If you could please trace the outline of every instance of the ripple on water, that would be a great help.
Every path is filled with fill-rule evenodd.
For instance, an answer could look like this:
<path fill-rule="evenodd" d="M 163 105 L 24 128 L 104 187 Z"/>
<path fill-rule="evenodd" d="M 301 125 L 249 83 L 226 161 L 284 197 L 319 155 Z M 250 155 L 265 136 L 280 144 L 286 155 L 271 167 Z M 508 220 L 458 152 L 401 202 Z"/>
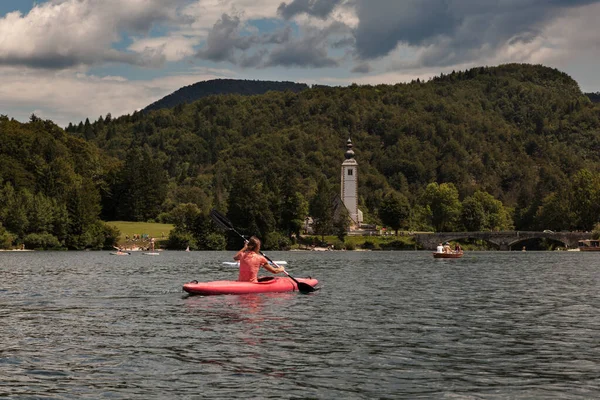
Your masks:
<path fill-rule="evenodd" d="M 600 397 L 600 350 L 597 333 L 600 329 L 597 263 L 595 255 L 534 252 L 468 253 L 459 260 L 433 260 L 428 252 L 296 252 L 269 254 L 275 258 L 288 260 L 288 270 L 296 277 L 311 275 L 320 279 L 322 290 L 307 296 L 294 293 L 239 296 L 190 297 L 181 292 L 182 283 L 192 280 L 236 279 L 236 269 L 221 265 L 233 252 L 164 252 L 160 257 L 110 257 L 107 252 L 32 253 L 15 255 L 3 254 L 0 272 L 0 338 L 0 397 L 33 398 L 240 398 L 520 398 L 588 399 Z"/>

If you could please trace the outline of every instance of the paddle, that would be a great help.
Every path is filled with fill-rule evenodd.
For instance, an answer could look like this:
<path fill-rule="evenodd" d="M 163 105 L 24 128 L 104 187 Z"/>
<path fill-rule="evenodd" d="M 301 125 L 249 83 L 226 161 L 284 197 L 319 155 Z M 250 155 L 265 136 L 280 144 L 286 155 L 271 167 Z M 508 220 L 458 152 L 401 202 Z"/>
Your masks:
<path fill-rule="evenodd" d="M 247 239 L 237 231 L 229 219 L 215 209 L 211 209 L 210 215 L 215 224 L 222 228 L 222 229 L 231 231 L 235 233 L 239 236 L 247 243 Z M 298 290 L 302 293 L 309 293 L 313 292 L 317 290 L 312 286 L 304 282 L 300 282 L 293 277 L 282 267 L 278 265 L 260 250 L 260 254 L 268 260 L 269 262 L 277 267 L 283 268 L 283 272 L 291 279 L 296 283 Z"/>

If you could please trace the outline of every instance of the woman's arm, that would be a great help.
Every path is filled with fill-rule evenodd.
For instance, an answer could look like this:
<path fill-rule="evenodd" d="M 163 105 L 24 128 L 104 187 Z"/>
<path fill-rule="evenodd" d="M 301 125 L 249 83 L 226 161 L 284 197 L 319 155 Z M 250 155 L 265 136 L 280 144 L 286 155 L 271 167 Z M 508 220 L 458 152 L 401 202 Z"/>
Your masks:
<path fill-rule="evenodd" d="M 241 259 L 243 252 L 245 252 L 247 249 L 247 242 L 246 242 L 241 250 L 239 250 L 233 258 L 235 261 L 239 261 Z"/>
<path fill-rule="evenodd" d="M 261 265 L 270 272 L 276 274 L 284 271 L 284 268 L 282 267 L 277 267 L 273 266 L 267 262 Z"/>

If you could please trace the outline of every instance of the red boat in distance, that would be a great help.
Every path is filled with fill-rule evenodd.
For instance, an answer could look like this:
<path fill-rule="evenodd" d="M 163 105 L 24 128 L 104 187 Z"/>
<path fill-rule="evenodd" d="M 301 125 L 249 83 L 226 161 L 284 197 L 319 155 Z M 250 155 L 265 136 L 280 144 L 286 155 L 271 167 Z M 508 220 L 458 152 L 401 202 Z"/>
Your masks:
<path fill-rule="evenodd" d="M 436 258 L 460 258 L 462 257 L 464 253 L 463 251 L 458 251 L 460 252 L 451 251 L 453 252 L 444 253 L 444 252 L 440 253 L 436 252 L 433 252 L 433 257 Z"/>

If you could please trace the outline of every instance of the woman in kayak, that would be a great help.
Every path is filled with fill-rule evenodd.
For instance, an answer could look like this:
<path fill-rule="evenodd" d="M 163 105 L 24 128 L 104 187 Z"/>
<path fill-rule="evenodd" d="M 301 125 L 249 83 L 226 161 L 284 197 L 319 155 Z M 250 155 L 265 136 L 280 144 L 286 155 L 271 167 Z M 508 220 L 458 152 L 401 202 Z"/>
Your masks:
<path fill-rule="evenodd" d="M 285 271 L 282 267 L 271 266 L 266 258 L 260 254 L 261 241 L 253 235 L 245 244 L 243 248 L 234 256 L 234 260 L 239 261 L 240 264 L 238 281 L 258 282 L 258 272 L 261 266 L 272 273 L 276 274 Z"/>

